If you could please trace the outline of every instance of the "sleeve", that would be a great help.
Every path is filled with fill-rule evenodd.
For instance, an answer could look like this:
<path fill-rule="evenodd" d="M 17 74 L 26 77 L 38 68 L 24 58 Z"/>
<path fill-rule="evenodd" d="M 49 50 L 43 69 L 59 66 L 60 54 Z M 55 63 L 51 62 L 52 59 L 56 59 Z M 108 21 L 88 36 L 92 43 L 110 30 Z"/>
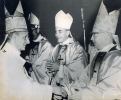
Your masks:
<path fill-rule="evenodd" d="M 64 69 L 63 68 L 64 71 L 64 78 L 69 80 L 72 81 L 76 80 L 82 73 L 87 65 L 87 62 L 86 53 L 82 47 L 79 46 L 81 45 L 76 45 L 78 46 L 74 46 L 70 47 L 73 49 L 71 50 L 70 50 L 69 54 L 71 55 L 70 58 L 70 60 L 68 64 L 64 65 L 64 68 L 63 66 Z"/>
<path fill-rule="evenodd" d="M 83 72 L 79 77 L 79 78 L 74 81 L 71 86 L 72 89 L 75 90 L 79 91 L 79 92 L 83 90 L 84 87 L 85 89 L 86 85 L 87 87 L 90 81 L 89 74 L 89 72 L 90 68 L 89 70 L 90 66 L 87 66 Z M 75 92 L 70 91 L 70 93 L 74 94 L 73 93 Z"/>
<path fill-rule="evenodd" d="M 78 79 L 75 80 L 77 81 L 75 81 L 73 86 L 80 87 L 78 88 L 83 88 L 87 86 L 90 82 L 90 71 L 89 73 L 90 69 L 90 65 L 88 65 L 84 70 L 82 74 L 80 75 Z"/>
<path fill-rule="evenodd" d="M 31 83 L 33 84 L 32 91 L 32 100 L 51 100 L 52 96 L 52 87 L 48 85 L 41 85 L 35 82 Z"/>
<path fill-rule="evenodd" d="M 118 76 L 121 76 L 121 72 L 120 67 L 121 59 L 120 57 L 116 57 L 112 56 L 114 60 L 113 61 L 111 65 L 110 63 L 110 67 L 104 76 L 108 75 L 109 76 L 105 77 L 101 80 L 100 81 L 98 84 L 94 85 L 90 85 L 90 84 L 86 86 L 83 90 L 82 95 L 82 100 L 100 100 L 98 99 L 103 100 L 112 100 L 119 99 L 121 97 L 120 93 L 121 95 L 120 88 L 121 84 L 120 81 L 121 83 L 120 79 L 117 79 Z M 105 67 L 108 65 L 106 64 L 103 66 Z M 110 62 L 111 64 L 110 60 L 108 63 Z"/>
<path fill-rule="evenodd" d="M 48 57 L 50 53 L 52 50 L 52 49 L 51 45 L 47 45 L 45 48 L 41 48 L 43 49 L 41 55 L 36 61 L 33 65 L 34 71 L 38 73 L 40 73 L 40 74 L 43 78 L 45 75 L 46 70 L 45 66 L 46 68 L 46 63 L 48 59 Z"/>
<path fill-rule="evenodd" d="M 0 97 L 6 100 L 10 100 L 12 97 L 12 100 L 51 100 L 52 94 L 52 87 L 48 85 L 42 85 L 36 82 L 30 81 L 24 71 L 21 67 L 22 67 L 24 66 L 19 66 L 20 64 L 16 64 L 12 63 L 16 60 L 5 59 L 7 58 L 3 59 L 6 61 L 1 60 L 3 61 L 0 60 L 1 65 L 0 66 L 0 71 L 5 72 L 0 75 L 4 77 L 0 77 L 0 80 L 1 84 L 5 87 L 0 89 Z M 8 68 L 9 65 L 9 70 Z M 18 67 L 16 66 L 18 65 Z"/>
<path fill-rule="evenodd" d="M 52 87 L 48 85 L 43 85 L 36 82 L 30 77 L 28 75 L 25 68 L 24 69 L 25 74 L 26 72 L 26 76 L 28 80 L 28 81 L 32 86 L 32 100 L 51 100 L 52 94 Z M 26 85 L 25 84 L 25 86 L 26 86 Z"/>

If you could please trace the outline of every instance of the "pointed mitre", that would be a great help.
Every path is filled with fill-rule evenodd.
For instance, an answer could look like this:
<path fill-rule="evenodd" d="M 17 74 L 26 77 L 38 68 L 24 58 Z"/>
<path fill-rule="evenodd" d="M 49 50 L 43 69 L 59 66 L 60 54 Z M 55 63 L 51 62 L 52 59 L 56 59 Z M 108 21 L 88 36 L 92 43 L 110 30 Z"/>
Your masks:
<path fill-rule="evenodd" d="M 116 29 L 118 21 L 119 13 L 120 13 L 119 10 L 115 10 L 109 13 L 108 12 L 105 5 L 104 4 L 102 0 L 101 6 L 100 6 L 98 14 L 94 25 L 93 28 L 92 32 L 105 32 L 111 34 L 109 33 L 115 34 Z"/>
<path fill-rule="evenodd" d="M 39 20 L 32 12 L 30 15 L 30 24 L 39 25 Z"/>
<path fill-rule="evenodd" d="M 21 2 L 20 0 L 17 7 L 17 8 L 14 14 L 12 15 L 10 15 L 5 6 L 5 13 L 6 19 L 5 20 L 6 24 L 5 22 L 6 26 L 6 33 L 9 33 L 17 31 L 19 31 L 23 32 L 21 31 L 28 32 L 26 22 L 24 16 L 22 7 Z"/>
<path fill-rule="evenodd" d="M 66 29 L 70 29 L 73 22 L 73 18 L 72 17 L 69 13 L 66 14 L 61 10 L 56 14 L 55 19 L 55 26 L 58 27 L 65 28 Z"/>
<path fill-rule="evenodd" d="M 4 8 L 6 17 L 9 16 L 10 16 L 10 15 L 6 7 L 5 6 L 4 4 Z"/>

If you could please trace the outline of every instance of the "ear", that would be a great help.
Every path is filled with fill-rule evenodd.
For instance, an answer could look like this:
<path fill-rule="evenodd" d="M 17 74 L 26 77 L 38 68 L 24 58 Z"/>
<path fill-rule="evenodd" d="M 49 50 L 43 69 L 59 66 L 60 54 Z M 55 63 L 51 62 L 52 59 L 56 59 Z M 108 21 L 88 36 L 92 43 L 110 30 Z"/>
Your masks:
<path fill-rule="evenodd" d="M 16 34 L 13 34 L 12 39 L 14 40 L 18 39 L 16 37 Z"/>
<path fill-rule="evenodd" d="M 102 37 L 106 40 L 109 38 L 108 33 L 104 33 L 104 37 Z"/>
<path fill-rule="evenodd" d="M 66 31 L 67 36 L 69 37 L 70 31 Z"/>

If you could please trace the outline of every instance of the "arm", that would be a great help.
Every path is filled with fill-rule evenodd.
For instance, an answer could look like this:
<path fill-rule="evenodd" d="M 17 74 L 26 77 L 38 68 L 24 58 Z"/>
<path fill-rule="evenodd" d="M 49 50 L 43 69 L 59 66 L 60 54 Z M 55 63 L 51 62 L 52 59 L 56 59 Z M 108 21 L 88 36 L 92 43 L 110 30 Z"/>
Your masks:
<path fill-rule="evenodd" d="M 36 61 L 33 65 L 34 71 L 40 73 L 44 76 L 46 75 L 45 72 L 46 72 L 46 68 L 44 67 L 46 67 L 46 63 L 48 59 L 50 52 L 51 54 L 52 49 L 53 49 L 51 45 L 45 45 L 42 49 L 42 51 L 41 55 Z"/>
<path fill-rule="evenodd" d="M 67 56 L 69 53 L 70 57 L 66 59 L 69 60 L 67 64 L 63 66 L 65 67 L 63 67 L 64 69 L 64 78 L 70 80 L 74 81 L 75 80 L 81 75 L 87 65 L 87 61 L 86 54 L 83 48 L 79 45 L 72 45 L 72 47 L 71 45 L 69 49 L 71 49 L 66 52 L 68 53 Z"/>
<path fill-rule="evenodd" d="M 107 63 L 111 64 L 110 65 L 110 69 L 109 67 L 107 71 L 105 72 L 107 73 L 100 74 L 105 78 L 103 78 L 96 84 L 95 85 L 87 84 L 88 85 L 81 90 L 83 91 L 80 91 L 69 97 L 74 99 L 71 100 L 75 100 L 76 98 L 80 98 L 82 100 L 99 100 L 97 99 L 104 100 L 112 100 L 121 98 L 120 97 L 120 79 L 121 78 L 117 79 L 118 76 L 121 76 L 120 64 L 121 60 L 120 57 L 116 57 L 112 56 L 114 60 L 113 61 L 113 62 L 108 61 L 106 62 L 108 63 L 104 62 L 105 65 L 101 66 L 104 67 L 108 66 Z M 80 81 L 82 84 L 82 80 L 83 80 L 81 77 Z M 82 85 L 81 83 L 80 85 Z M 119 98 L 118 97 L 119 95 Z"/>

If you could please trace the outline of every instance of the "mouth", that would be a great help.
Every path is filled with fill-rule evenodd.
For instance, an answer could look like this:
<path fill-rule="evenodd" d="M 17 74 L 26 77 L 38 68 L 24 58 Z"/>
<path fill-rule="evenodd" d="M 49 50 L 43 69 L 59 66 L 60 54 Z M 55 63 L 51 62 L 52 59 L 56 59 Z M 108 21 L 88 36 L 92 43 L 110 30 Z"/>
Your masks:
<path fill-rule="evenodd" d="M 24 48 L 26 48 L 26 45 L 24 45 Z"/>
<path fill-rule="evenodd" d="M 90 41 L 90 45 L 93 46 L 95 45 L 95 42 L 94 41 Z"/>
<path fill-rule="evenodd" d="M 33 40 L 36 40 L 37 38 L 38 37 L 33 37 Z"/>
<path fill-rule="evenodd" d="M 62 38 L 59 37 L 56 37 L 58 40 Z"/>

